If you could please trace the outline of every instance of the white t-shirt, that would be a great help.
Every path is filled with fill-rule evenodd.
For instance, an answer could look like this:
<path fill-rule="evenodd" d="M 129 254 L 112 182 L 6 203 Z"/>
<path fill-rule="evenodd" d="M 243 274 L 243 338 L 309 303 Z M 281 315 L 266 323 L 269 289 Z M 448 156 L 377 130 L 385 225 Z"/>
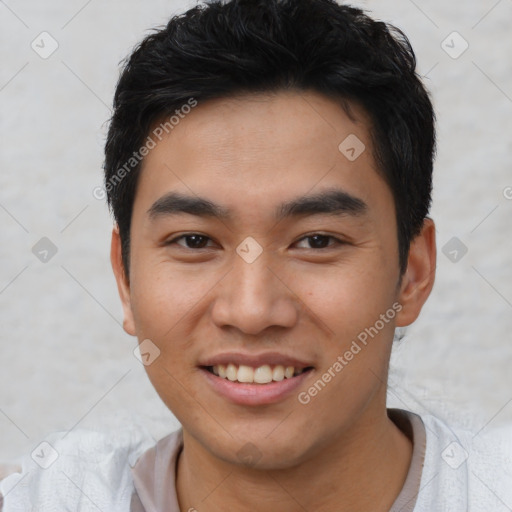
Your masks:
<path fill-rule="evenodd" d="M 156 443 L 147 432 L 139 428 L 128 427 L 113 434 L 88 430 L 55 433 L 23 460 L 21 473 L 14 473 L 0 482 L 0 492 L 3 497 L 3 509 L 0 502 L 0 512 L 99 512 L 179 512 L 175 486 L 175 468 L 177 458 L 182 448 L 182 430 L 173 432 Z M 413 441 L 413 455 L 406 481 L 390 512 L 512 512 L 512 428 L 485 429 L 478 433 L 448 427 L 445 423 L 430 415 L 421 415 L 398 409 L 388 409 L 389 416 Z"/>

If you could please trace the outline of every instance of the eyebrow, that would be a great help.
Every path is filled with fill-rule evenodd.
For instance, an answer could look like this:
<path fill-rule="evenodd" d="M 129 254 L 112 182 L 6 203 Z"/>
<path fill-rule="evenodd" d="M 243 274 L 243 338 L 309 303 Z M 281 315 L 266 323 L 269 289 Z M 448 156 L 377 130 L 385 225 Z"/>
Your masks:
<path fill-rule="evenodd" d="M 280 221 L 285 218 L 314 215 L 360 216 L 368 212 L 368 206 L 363 200 L 337 188 L 329 189 L 313 195 L 300 196 L 277 206 L 275 213 L 276 220 Z M 154 202 L 147 212 L 151 220 L 166 216 L 186 214 L 202 217 L 215 217 L 227 221 L 234 220 L 231 210 L 202 197 L 185 195 L 177 192 L 169 192 Z"/>

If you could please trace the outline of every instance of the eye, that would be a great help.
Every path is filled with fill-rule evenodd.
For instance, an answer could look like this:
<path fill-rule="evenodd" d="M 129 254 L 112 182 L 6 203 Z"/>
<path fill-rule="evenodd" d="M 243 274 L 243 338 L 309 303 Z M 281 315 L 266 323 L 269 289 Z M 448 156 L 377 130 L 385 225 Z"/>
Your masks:
<path fill-rule="evenodd" d="M 168 241 L 165 245 L 171 245 L 175 244 L 187 249 L 203 249 L 208 248 L 207 242 L 212 240 L 205 235 L 197 233 L 190 233 L 188 234 L 184 234 Z M 338 245 L 342 245 L 344 242 L 336 237 L 319 233 L 315 233 L 304 237 L 297 242 L 297 244 L 308 242 L 309 247 L 300 247 L 307 249 L 325 249 L 332 248 Z M 330 245 L 329 241 L 334 241 Z M 181 240 L 185 243 L 180 243 Z"/>
<path fill-rule="evenodd" d="M 319 233 L 316 234 L 309 235 L 296 242 L 300 243 L 304 241 L 309 241 L 311 247 L 302 247 L 308 249 L 320 249 L 331 248 L 334 246 L 343 244 L 344 242 L 332 236 Z M 329 239 L 334 240 L 334 244 L 328 245 Z"/>
<path fill-rule="evenodd" d="M 176 244 L 182 247 L 189 249 L 201 249 L 206 248 L 206 242 L 211 239 L 207 236 L 196 233 L 192 233 L 188 234 L 185 234 L 168 241 L 165 245 L 169 245 Z M 185 242 L 184 244 L 178 243 L 179 240 L 184 240 Z"/>

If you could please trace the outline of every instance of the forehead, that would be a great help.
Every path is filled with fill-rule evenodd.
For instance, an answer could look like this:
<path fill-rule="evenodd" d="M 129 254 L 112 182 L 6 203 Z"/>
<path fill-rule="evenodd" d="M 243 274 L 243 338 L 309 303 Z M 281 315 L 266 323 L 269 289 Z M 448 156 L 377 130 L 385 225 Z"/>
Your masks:
<path fill-rule="evenodd" d="M 351 103 L 349 115 L 340 103 L 314 92 L 290 92 L 255 94 L 212 100 L 201 103 L 181 118 L 144 158 L 134 205 L 134 214 L 143 207 L 145 213 L 153 203 L 170 191 L 209 198 L 216 203 L 249 215 L 268 210 L 273 215 L 276 206 L 284 200 L 328 188 L 336 187 L 369 203 L 376 200 L 389 200 L 390 191 L 378 173 L 374 159 L 368 115 L 358 106 Z"/>

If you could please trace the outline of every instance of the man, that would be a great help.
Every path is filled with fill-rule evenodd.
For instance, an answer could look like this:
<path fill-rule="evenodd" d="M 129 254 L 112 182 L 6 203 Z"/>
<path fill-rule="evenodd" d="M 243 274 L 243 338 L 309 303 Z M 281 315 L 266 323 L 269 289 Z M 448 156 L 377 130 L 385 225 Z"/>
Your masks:
<path fill-rule="evenodd" d="M 368 17 L 360 10 L 328 0 L 230 1 L 197 6 L 145 39 L 128 59 L 118 84 L 106 147 L 105 188 L 116 223 L 112 235 L 111 259 L 124 311 L 124 329 L 139 340 L 142 359 L 156 391 L 183 426 L 151 447 L 138 440 L 126 440 L 108 451 L 105 438 L 88 443 L 94 459 L 72 461 L 81 468 L 70 484 L 53 468 L 51 473 L 24 469 L 30 483 L 25 494 L 12 488 L 3 509 L 16 511 L 31 490 L 31 504 L 37 511 L 65 505 L 74 510 L 193 511 L 415 511 L 512 510 L 510 447 L 508 440 L 455 432 L 434 417 L 386 407 L 386 381 L 395 328 L 409 325 L 417 318 L 433 287 L 436 261 L 435 228 L 429 212 L 435 142 L 434 115 L 429 96 L 416 73 L 414 54 L 406 37 L 397 29 Z M 55 447 L 73 458 L 77 435 Z M 54 485 L 59 498 L 33 491 Z"/>

